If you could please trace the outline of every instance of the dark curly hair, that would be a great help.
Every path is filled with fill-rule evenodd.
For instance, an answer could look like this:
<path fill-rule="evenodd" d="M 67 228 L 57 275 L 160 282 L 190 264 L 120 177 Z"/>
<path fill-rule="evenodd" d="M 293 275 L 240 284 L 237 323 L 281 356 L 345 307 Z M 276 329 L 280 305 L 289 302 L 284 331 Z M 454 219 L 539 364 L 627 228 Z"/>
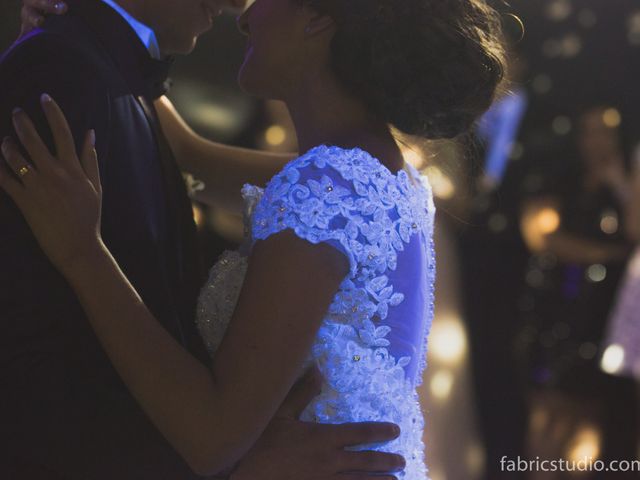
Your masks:
<path fill-rule="evenodd" d="M 506 62 L 500 15 L 484 0 L 308 0 L 313 8 L 332 17 L 337 25 L 337 31 L 332 41 L 332 66 L 336 75 L 346 88 L 365 102 L 378 116 L 404 133 L 432 139 L 452 138 L 468 131 L 477 118 L 489 108 L 505 76 Z"/>

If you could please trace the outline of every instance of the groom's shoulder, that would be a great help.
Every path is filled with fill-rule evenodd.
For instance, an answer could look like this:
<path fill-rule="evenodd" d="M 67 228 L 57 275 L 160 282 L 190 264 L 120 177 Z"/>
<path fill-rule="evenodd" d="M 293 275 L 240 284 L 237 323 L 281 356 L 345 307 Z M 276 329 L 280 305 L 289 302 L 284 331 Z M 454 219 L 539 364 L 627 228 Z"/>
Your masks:
<path fill-rule="evenodd" d="M 0 56 L 0 117 L 5 115 L 18 104 L 31 113 L 35 112 L 39 97 L 44 92 L 51 94 L 60 103 L 66 106 L 72 105 L 75 110 L 89 109 L 90 100 L 100 101 L 107 97 L 104 68 L 100 63 L 100 58 L 79 42 L 75 41 L 78 37 L 70 32 L 66 32 L 62 29 L 42 28 L 34 31 L 18 41 Z M 3 116 L 0 120 L 0 134 L 7 128 Z"/>
<path fill-rule="evenodd" d="M 89 69 L 95 69 L 99 63 L 99 57 L 91 47 L 91 42 L 84 31 L 72 20 L 60 19 L 62 20 L 48 25 L 43 28 L 36 29 L 16 42 L 0 56 L 0 75 L 6 78 L 13 72 L 23 75 L 31 71 L 38 71 L 56 69 L 71 69 L 76 73 L 85 72 Z"/>
<path fill-rule="evenodd" d="M 90 59 L 67 38 L 55 32 L 43 31 L 35 31 L 18 41 L 2 54 L 0 61 L 0 70 L 27 69 L 33 68 L 34 69 L 57 62 L 76 64 L 86 63 Z"/>

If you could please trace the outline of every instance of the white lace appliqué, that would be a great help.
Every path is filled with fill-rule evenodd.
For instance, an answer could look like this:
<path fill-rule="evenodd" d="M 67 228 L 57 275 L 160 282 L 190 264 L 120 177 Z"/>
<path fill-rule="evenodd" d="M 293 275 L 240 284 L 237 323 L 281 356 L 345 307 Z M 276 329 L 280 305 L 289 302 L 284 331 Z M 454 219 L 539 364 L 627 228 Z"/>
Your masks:
<path fill-rule="evenodd" d="M 303 413 L 303 420 L 331 423 L 366 421 L 391 421 L 400 425 L 403 434 L 391 444 L 365 447 L 401 453 L 407 460 L 407 467 L 400 477 L 405 480 L 427 479 L 422 442 L 423 418 L 416 391 L 424 364 L 427 335 L 433 313 L 433 286 L 435 275 L 432 239 L 434 209 L 429 186 L 421 183 L 418 173 L 411 176 L 404 170 L 394 175 L 369 154 L 359 149 L 345 150 L 337 147 L 319 146 L 291 162 L 263 190 L 247 185 L 242 192 L 251 210 L 248 216 L 251 220 L 249 243 L 266 238 L 285 229 L 291 229 L 300 237 L 314 244 L 325 242 L 340 250 L 349 260 L 350 272 L 335 296 L 316 338 L 310 357 L 317 365 L 324 377 L 322 392 Z M 404 368 L 412 361 L 411 357 L 394 358 L 389 352 L 391 327 L 384 325 L 390 311 L 404 302 L 405 294 L 397 290 L 390 280 L 390 273 L 396 270 L 399 256 L 415 235 L 421 235 L 421 243 L 428 260 L 428 296 L 431 300 L 420 315 L 425 315 L 423 338 L 424 342 L 417 350 L 420 354 L 418 374 L 409 379 Z M 226 253 L 212 270 L 209 283 L 203 290 L 199 308 L 198 325 L 207 345 L 212 353 L 219 345 L 235 307 L 246 269 L 246 257 L 238 253 Z"/>

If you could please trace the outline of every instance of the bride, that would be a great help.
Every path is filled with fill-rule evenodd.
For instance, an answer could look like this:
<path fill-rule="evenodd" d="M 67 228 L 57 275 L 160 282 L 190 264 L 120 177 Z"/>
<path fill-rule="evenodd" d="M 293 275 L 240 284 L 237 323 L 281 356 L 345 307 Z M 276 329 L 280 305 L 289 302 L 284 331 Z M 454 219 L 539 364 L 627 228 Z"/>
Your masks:
<path fill-rule="evenodd" d="M 365 448 L 396 452 L 407 460 L 399 479 L 426 479 L 422 440 L 423 419 L 416 391 L 425 365 L 426 341 L 433 313 L 435 264 L 432 237 L 435 211 L 429 186 L 415 169 L 404 162 L 389 125 L 405 133 L 432 139 L 454 137 L 466 131 L 491 103 L 505 72 L 498 15 L 482 0 L 257 0 L 237 21 L 248 39 L 245 60 L 238 79 L 248 93 L 285 101 L 293 119 L 302 155 L 292 160 L 262 188 L 248 185 L 243 188 L 249 226 L 244 249 L 224 255 L 211 271 L 210 281 L 203 287 L 197 322 L 212 356 L 211 369 L 202 367 L 157 323 L 114 260 L 100 235 L 101 187 L 92 131 L 88 133 L 83 150 L 79 154 L 62 111 L 48 94 L 42 95 L 42 106 L 55 140 L 56 155 L 50 154 L 24 111 L 14 111 L 14 127 L 28 155 L 26 159 L 12 140 L 3 141 L 0 185 L 17 204 L 46 254 L 75 290 L 97 335 L 123 380 L 156 426 L 197 472 L 210 475 L 232 466 L 252 447 L 305 367 L 315 364 L 322 375 L 322 391 L 303 412 L 302 420 L 323 423 L 389 421 L 400 425 L 401 433 L 395 441 Z"/>

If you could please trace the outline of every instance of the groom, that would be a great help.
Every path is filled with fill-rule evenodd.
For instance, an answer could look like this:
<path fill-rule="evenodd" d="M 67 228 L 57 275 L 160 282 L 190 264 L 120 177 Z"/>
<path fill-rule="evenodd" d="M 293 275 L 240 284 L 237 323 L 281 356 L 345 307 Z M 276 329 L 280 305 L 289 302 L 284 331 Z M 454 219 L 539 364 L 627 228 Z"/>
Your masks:
<path fill-rule="evenodd" d="M 12 135 L 11 110 L 19 106 L 27 111 L 52 149 L 53 145 L 37 99 L 46 91 L 61 105 L 79 143 L 90 128 L 95 128 L 104 194 L 102 227 L 104 240 L 154 315 L 174 337 L 204 362 L 207 358 L 194 327 L 196 297 L 201 282 L 192 212 L 182 178 L 158 124 L 152 102 L 163 95 L 170 63 L 163 56 L 191 52 L 198 36 L 209 29 L 223 4 L 220 0 L 67 0 L 70 9 L 66 16 L 52 17 L 6 52 L 0 60 L 0 136 Z M 44 256 L 15 206 L 5 194 L 0 192 L 0 479 L 114 480 L 184 480 L 197 478 L 148 420 L 119 379 L 95 337 L 71 289 Z M 301 423 L 293 419 L 315 392 L 308 384 L 291 393 L 287 406 L 233 473 L 232 480 L 319 480 L 345 478 L 336 474 L 344 470 L 366 472 L 350 478 L 369 478 L 373 473 L 393 470 L 394 459 L 382 453 L 367 455 L 343 451 L 343 446 L 387 440 L 395 436 L 389 425 L 321 426 Z"/>

